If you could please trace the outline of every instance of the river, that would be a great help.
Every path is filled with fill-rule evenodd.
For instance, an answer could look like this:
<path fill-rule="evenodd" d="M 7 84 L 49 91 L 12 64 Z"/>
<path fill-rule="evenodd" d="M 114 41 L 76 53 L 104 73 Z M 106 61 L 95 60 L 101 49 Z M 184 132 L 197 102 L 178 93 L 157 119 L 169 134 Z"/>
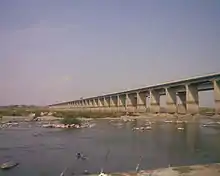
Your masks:
<path fill-rule="evenodd" d="M 115 172 L 135 170 L 136 166 L 140 161 L 140 156 L 143 156 L 140 165 L 141 169 L 149 169 L 161 167 L 196 164 L 211 163 L 220 161 L 220 130 L 216 129 L 202 127 L 200 123 L 186 123 L 183 131 L 177 131 L 175 124 L 163 123 L 154 124 L 151 130 L 147 130 L 143 132 L 132 131 L 132 128 L 142 122 L 134 122 L 124 123 L 120 128 L 110 124 L 108 120 L 97 120 L 95 127 L 91 128 L 67 130 L 43 128 L 35 123 L 24 123 L 16 127 L 0 130 L 0 164 L 9 160 L 20 162 L 19 166 L 7 171 L 0 171 L 0 175 L 11 176 L 52 176 L 59 175 L 64 168 L 68 167 L 67 175 L 79 175 L 86 170 L 92 173 L 98 173 L 102 167 L 106 172 Z M 77 160 L 75 156 L 76 152 L 83 152 L 84 155 L 88 156 L 88 160 Z"/>

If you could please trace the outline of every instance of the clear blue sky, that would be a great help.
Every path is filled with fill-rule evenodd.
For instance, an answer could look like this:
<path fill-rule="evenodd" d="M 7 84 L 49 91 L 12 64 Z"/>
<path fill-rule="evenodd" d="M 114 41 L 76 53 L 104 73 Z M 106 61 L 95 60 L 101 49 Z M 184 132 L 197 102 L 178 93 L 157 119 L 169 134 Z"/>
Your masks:
<path fill-rule="evenodd" d="M 36 104 L 41 105 L 91 96 L 133 88 L 176 79 L 220 71 L 220 0 L 115 0 L 16 0 L 0 0 L 0 105 L 11 104 Z"/>

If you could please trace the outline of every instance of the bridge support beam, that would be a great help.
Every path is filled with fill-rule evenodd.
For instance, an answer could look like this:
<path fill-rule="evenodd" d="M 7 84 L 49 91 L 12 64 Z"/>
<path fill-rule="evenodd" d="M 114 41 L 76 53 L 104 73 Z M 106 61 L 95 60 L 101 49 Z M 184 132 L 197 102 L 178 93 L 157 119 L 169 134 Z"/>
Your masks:
<path fill-rule="evenodd" d="M 103 106 L 101 100 L 101 98 L 98 98 L 97 102 L 98 100 L 98 109 L 101 113 L 103 110 Z"/>
<path fill-rule="evenodd" d="M 109 107 L 109 105 L 106 98 L 104 96 L 103 98 L 103 110 L 104 112 L 108 111 Z"/>
<path fill-rule="evenodd" d="M 84 101 L 85 100 L 81 100 L 81 106 L 80 110 L 83 111 L 85 106 Z"/>
<path fill-rule="evenodd" d="M 179 105 L 178 103 L 177 112 L 180 114 L 186 114 L 186 92 L 178 92 L 177 96 L 179 97 L 180 103 Z"/>
<path fill-rule="evenodd" d="M 97 103 L 95 99 L 92 99 L 92 109 L 91 109 L 93 112 L 97 110 Z"/>
<path fill-rule="evenodd" d="M 80 102 L 80 111 L 83 111 L 83 107 L 84 103 L 83 105 L 83 100 L 80 100 L 79 104 Z"/>
<path fill-rule="evenodd" d="M 88 100 L 84 100 L 85 102 L 85 110 L 88 111 L 89 111 L 89 107 Z"/>
<path fill-rule="evenodd" d="M 158 91 L 156 90 L 151 90 L 150 93 L 150 112 L 153 113 L 159 113 L 160 111 L 160 95 Z"/>
<path fill-rule="evenodd" d="M 118 97 L 112 96 L 110 98 L 110 111 L 114 112 L 117 111 L 117 99 L 116 98 Z"/>
<path fill-rule="evenodd" d="M 126 95 L 118 95 L 118 103 L 119 107 L 118 105 L 118 111 L 123 112 L 127 111 L 126 110 Z"/>
<path fill-rule="evenodd" d="M 186 86 L 186 101 L 187 113 L 192 114 L 198 114 L 199 112 L 199 101 L 198 90 L 197 85 L 191 84 L 187 85 Z"/>
<path fill-rule="evenodd" d="M 89 99 L 88 102 L 89 111 L 91 112 L 92 111 L 93 103 L 91 99 Z"/>
<path fill-rule="evenodd" d="M 135 112 L 136 110 L 136 103 L 137 105 L 136 100 L 136 94 L 134 93 L 130 94 L 127 94 L 127 112 Z"/>
<path fill-rule="evenodd" d="M 166 112 L 169 113 L 175 113 L 177 112 L 176 101 L 176 90 L 173 88 L 166 88 Z"/>
<path fill-rule="evenodd" d="M 216 114 L 220 114 L 220 80 L 215 80 L 213 81 L 214 91 L 214 96 L 215 106 L 215 110 Z"/>
<path fill-rule="evenodd" d="M 136 98 L 137 96 L 136 101 L 137 101 L 136 103 L 137 107 L 136 105 L 137 111 L 138 112 L 146 112 L 146 92 L 137 92 L 136 95 L 137 93 Z"/>

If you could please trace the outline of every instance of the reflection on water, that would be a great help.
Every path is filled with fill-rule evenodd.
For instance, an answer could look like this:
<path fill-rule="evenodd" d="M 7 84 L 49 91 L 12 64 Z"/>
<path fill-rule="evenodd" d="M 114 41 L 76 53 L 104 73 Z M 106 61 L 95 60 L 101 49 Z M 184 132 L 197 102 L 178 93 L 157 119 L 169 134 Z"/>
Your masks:
<path fill-rule="evenodd" d="M 20 175 L 24 176 L 29 175 L 35 176 L 42 175 L 58 175 L 65 167 L 69 167 L 68 174 L 74 173 L 77 174 L 81 173 L 85 170 L 92 172 L 99 172 L 102 166 L 107 171 L 119 171 L 134 170 L 139 160 L 139 157 L 142 156 L 141 169 L 147 169 L 161 167 L 166 167 L 169 165 L 180 165 L 215 162 L 219 162 L 220 154 L 219 150 L 220 144 L 220 131 L 215 129 L 205 128 L 201 127 L 201 124 L 194 122 L 178 124 L 185 130 L 180 131 L 175 123 L 152 123 L 152 130 L 140 131 L 132 131 L 132 127 L 137 127 L 147 123 L 139 120 L 125 123 L 121 125 L 112 125 L 106 120 L 99 120 L 94 128 L 75 130 L 45 129 L 33 124 L 31 128 L 27 127 L 30 125 L 8 129 L 0 130 L 0 163 L 4 162 L 8 160 L 15 160 L 21 163 L 18 167 L 3 173 L 7 176 Z M 90 158 L 84 161 L 76 160 L 75 155 L 76 152 L 82 152 Z M 109 155 L 106 159 L 106 153 L 110 151 Z"/>

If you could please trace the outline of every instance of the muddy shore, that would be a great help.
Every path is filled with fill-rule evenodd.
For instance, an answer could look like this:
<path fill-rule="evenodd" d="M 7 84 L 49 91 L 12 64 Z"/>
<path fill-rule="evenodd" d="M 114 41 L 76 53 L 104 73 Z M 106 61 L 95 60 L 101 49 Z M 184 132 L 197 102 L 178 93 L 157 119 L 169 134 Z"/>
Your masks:
<path fill-rule="evenodd" d="M 137 172 L 139 173 L 133 172 L 117 173 L 107 174 L 107 176 L 219 176 L 220 174 L 220 163 L 213 163 L 215 164 L 197 165 L 185 166 L 173 167 L 163 168 L 152 170 L 144 170 Z M 97 175 L 93 174 L 89 176 L 98 176 L 98 173 Z"/>

